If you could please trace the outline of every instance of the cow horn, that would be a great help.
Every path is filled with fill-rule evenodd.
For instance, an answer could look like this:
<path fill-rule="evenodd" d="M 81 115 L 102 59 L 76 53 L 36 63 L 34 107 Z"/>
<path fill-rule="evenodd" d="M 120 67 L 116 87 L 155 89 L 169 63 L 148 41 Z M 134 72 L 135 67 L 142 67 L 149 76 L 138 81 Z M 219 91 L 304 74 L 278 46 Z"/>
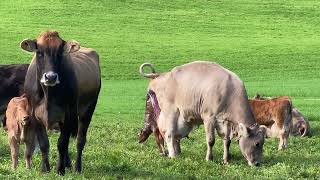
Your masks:
<path fill-rule="evenodd" d="M 147 78 L 155 78 L 159 76 L 159 74 L 155 72 L 154 66 L 150 63 L 143 63 L 140 67 L 140 68 L 139 70 L 141 75 Z M 145 74 L 144 69 L 146 66 L 150 67 L 152 72 L 153 73 L 146 73 Z"/>

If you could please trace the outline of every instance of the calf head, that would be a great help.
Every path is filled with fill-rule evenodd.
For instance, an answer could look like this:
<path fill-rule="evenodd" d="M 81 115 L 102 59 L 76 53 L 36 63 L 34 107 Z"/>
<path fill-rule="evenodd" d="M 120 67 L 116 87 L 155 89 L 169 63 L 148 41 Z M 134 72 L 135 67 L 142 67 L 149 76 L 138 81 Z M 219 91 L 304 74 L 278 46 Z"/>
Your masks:
<path fill-rule="evenodd" d="M 145 142 L 153 131 L 158 128 L 157 125 L 157 120 L 159 116 L 161 110 L 160 109 L 156 95 L 152 90 L 149 90 L 149 91 L 146 97 L 146 108 L 144 118 L 144 128 L 141 129 L 139 135 L 138 133 L 139 143 L 141 143 Z"/>
<path fill-rule="evenodd" d="M 61 73 L 61 64 L 64 58 L 68 53 L 72 53 L 77 51 L 80 49 L 80 45 L 76 42 L 72 41 L 67 41 L 67 42 L 60 38 L 58 32 L 52 31 L 47 31 L 40 34 L 36 40 L 26 39 L 21 42 L 21 48 L 26 51 L 35 53 L 34 58 L 36 62 L 38 78 L 39 78 L 41 84 L 48 87 L 53 87 L 60 83 L 59 77 Z"/>
<path fill-rule="evenodd" d="M 260 166 L 261 164 L 263 153 L 263 148 L 266 130 L 266 129 L 262 127 L 257 128 L 252 128 L 252 129 L 245 126 L 244 124 L 240 123 L 239 126 L 239 144 L 241 152 L 248 162 L 249 166 Z"/>
<path fill-rule="evenodd" d="M 16 118 L 19 126 L 21 130 L 20 139 L 23 143 L 25 141 L 26 137 L 26 132 L 28 128 L 29 128 L 31 123 L 31 119 L 28 113 L 29 109 L 28 102 L 26 97 L 22 97 L 17 100 L 15 100 L 16 106 Z"/>

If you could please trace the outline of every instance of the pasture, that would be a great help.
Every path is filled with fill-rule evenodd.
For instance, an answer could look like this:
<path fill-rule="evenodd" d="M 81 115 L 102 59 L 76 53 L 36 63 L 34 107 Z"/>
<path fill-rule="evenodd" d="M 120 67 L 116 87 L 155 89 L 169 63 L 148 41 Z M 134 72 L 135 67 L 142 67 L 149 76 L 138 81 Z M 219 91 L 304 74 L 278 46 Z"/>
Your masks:
<path fill-rule="evenodd" d="M 88 138 L 83 157 L 83 174 L 77 174 L 71 171 L 66 172 L 65 179 L 112 179 L 117 177 L 151 179 L 203 179 L 207 178 L 222 179 L 256 179 L 320 178 L 320 26 L 319 22 L 320 10 L 320 2 L 315 0 L 311 1 L 299 0 L 275 1 L 234 0 L 218 1 L 196 0 L 159 1 L 155 0 L 107 0 L 83 1 L 45 0 L 36 2 L 31 0 L 18 1 L 2 0 L 0 4 L 0 64 L 29 63 L 32 55 L 21 51 L 19 44 L 24 38 L 36 38 L 40 32 L 49 29 L 57 30 L 64 39 L 75 39 L 85 46 L 95 48 L 100 55 L 102 75 L 102 87 L 98 104 L 89 129 Z M 234 140 L 231 145 L 231 163 L 226 166 L 222 164 L 223 149 L 222 140 L 217 137 L 214 149 L 214 162 L 205 162 L 206 146 L 203 126 L 192 131 L 189 139 L 182 140 L 182 155 L 175 159 L 160 157 L 152 135 L 144 145 L 138 144 L 137 134 L 143 125 L 147 80 L 139 76 L 138 69 L 143 62 L 152 62 L 159 72 L 170 71 L 173 67 L 193 60 L 208 60 L 217 62 L 238 75 L 245 83 L 250 98 L 257 92 L 269 96 L 289 95 L 293 102 L 310 121 L 313 136 L 309 138 L 290 138 L 289 149 L 279 152 L 277 150 L 278 139 L 267 139 L 264 146 L 264 162 L 261 168 L 253 168 L 248 166 Z M 54 179 L 58 177 L 54 171 L 58 155 L 56 145 L 58 134 L 50 133 L 50 153 L 51 173 L 40 174 L 40 153 L 34 155 L 33 167 L 30 172 L 24 168 L 23 151 L 20 150 L 20 165 L 16 172 L 12 171 L 9 148 L 5 131 L 0 129 L 0 178 L 25 179 Z M 75 159 L 75 139 L 70 144 L 73 163 Z"/>

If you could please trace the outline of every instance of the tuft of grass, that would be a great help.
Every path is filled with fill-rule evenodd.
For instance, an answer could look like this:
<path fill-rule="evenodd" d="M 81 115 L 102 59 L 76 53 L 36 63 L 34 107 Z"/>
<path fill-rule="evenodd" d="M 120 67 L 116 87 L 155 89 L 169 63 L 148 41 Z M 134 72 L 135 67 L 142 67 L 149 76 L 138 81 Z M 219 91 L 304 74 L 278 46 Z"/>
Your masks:
<path fill-rule="evenodd" d="M 78 174 L 68 170 L 64 179 L 112 179 L 116 178 L 139 179 L 254 179 L 319 179 L 320 155 L 320 116 L 319 112 L 320 100 L 320 75 L 319 50 L 320 46 L 319 29 L 320 2 L 301 0 L 275 1 L 232 0 L 220 1 L 194 0 L 161 1 L 149 0 L 110 0 L 82 1 L 46 0 L 40 1 L 22 0 L 12 1 L 0 1 L 0 31 L 1 37 L 0 50 L 0 64 L 29 63 L 32 56 L 21 51 L 19 44 L 24 38 L 34 38 L 42 31 L 49 29 L 57 30 L 64 39 L 75 39 L 85 46 L 97 49 L 101 57 L 102 88 L 98 104 L 88 134 L 88 138 L 83 157 L 83 174 Z M 174 160 L 159 156 L 153 136 L 143 145 L 137 143 L 137 133 L 143 125 L 143 118 L 147 80 L 140 77 L 138 71 L 139 65 L 144 62 L 152 62 L 159 72 L 169 71 L 174 67 L 195 60 L 205 60 L 214 61 L 235 72 L 245 83 L 249 96 L 259 93 L 269 96 L 289 95 L 295 104 L 307 117 L 310 121 L 313 136 L 309 138 L 290 138 L 289 150 L 277 152 L 278 139 L 267 139 L 264 148 L 264 164 L 259 168 L 248 167 L 235 141 L 231 146 L 232 159 L 230 165 L 226 166 L 222 164 L 223 147 L 221 138 L 217 138 L 214 148 L 214 162 L 205 162 L 206 145 L 203 127 L 193 130 L 189 139 L 182 140 L 182 154 Z M 57 150 L 56 145 L 58 134 L 50 133 L 50 160 L 52 172 L 44 174 L 39 172 L 41 155 L 38 153 L 34 155 L 33 168 L 29 171 L 24 168 L 22 147 L 20 154 L 20 167 L 15 171 L 11 171 L 10 153 L 5 132 L 1 128 L 0 133 L 0 179 L 54 179 L 59 178 L 54 172 L 57 159 Z M 73 163 L 76 155 L 75 140 L 72 140 L 69 146 Z"/>

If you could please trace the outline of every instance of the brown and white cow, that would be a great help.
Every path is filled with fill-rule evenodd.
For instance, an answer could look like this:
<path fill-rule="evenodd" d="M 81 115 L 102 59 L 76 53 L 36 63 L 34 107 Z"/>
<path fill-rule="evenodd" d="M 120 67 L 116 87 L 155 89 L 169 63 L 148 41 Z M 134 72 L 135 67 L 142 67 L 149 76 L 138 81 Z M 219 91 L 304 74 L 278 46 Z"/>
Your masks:
<path fill-rule="evenodd" d="M 30 117 L 28 113 L 29 107 L 27 99 L 24 95 L 20 97 L 15 97 L 11 99 L 8 105 L 6 112 L 6 117 L 7 127 L 8 139 L 11 151 L 12 167 L 15 170 L 18 164 L 19 148 L 19 143 L 24 143 L 26 147 L 25 150 L 25 155 L 26 167 L 30 169 L 31 165 L 32 155 L 35 148 L 35 125 L 33 121 Z"/>
<path fill-rule="evenodd" d="M 246 91 L 243 83 L 236 74 L 214 63 L 201 61 L 198 61 L 176 67 L 169 72 L 163 73 L 156 73 L 153 66 L 149 63 L 145 63 L 140 66 L 140 72 L 143 76 L 151 79 L 149 83 L 148 90 L 147 107 L 145 115 L 145 122 L 150 122 L 152 118 L 156 118 L 156 123 L 151 124 L 145 123 L 145 128 L 140 131 L 140 142 L 143 142 L 150 135 L 152 131 L 156 132 L 157 137 L 164 137 L 168 150 L 169 157 L 174 157 L 180 153 L 180 139 L 188 135 L 194 126 L 204 124 L 206 133 L 207 147 L 207 151 L 206 160 L 213 160 L 212 148 L 215 142 L 214 129 L 219 130 L 219 135 L 223 135 L 224 143 L 224 162 L 228 164 L 229 158 L 229 148 L 233 134 L 239 134 L 239 145 L 242 153 L 248 162 L 248 164 L 257 166 L 261 164 L 262 155 L 265 133 L 265 129 L 259 127 L 255 120 L 249 104 Z M 152 69 L 152 73 L 146 74 L 143 69 L 148 66 Z M 152 111 L 149 110 L 150 103 L 159 107 L 153 106 Z M 161 151 L 163 150 L 161 146 L 161 141 L 158 141 Z"/>
<path fill-rule="evenodd" d="M 278 148 L 280 150 L 287 148 L 288 146 L 289 133 L 290 131 L 292 120 L 292 102 L 288 96 L 283 96 L 275 98 L 267 99 L 268 98 L 263 99 L 256 96 L 255 99 L 249 100 L 250 105 L 254 114 L 256 120 L 259 124 L 267 127 L 267 137 L 279 137 L 280 140 Z"/>
<path fill-rule="evenodd" d="M 311 136 L 310 127 L 309 121 L 308 120 L 296 107 L 292 106 L 292 124 L 291 122 L 292 127 L 290 129 L 290 135 L 297 136 L 305 137 L 306 136 Z M 256 94 L 254 98 L 255 99 L 261 99 L 259 100 L 267 99 L 271 99 L 271 97 L 267 97 Z"/>

